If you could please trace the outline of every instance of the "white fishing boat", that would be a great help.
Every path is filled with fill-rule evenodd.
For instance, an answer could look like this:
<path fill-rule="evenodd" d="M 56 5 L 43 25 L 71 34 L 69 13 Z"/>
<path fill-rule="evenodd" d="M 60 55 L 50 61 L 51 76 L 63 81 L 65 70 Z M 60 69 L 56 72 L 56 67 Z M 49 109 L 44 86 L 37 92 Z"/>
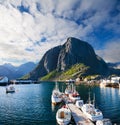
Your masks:
<path fill-rule="evenodd" d="M 6 87 L 6 93 L 14 93 L 15 91 L 15 87 L 12 85 L 10 85 Z"/>
<path fill-rule="evenodd" d="M 72 89 L 72 93 L 70 95 L 69 93 L 69 97 L 74 103 L 76 100 L 80 100 L 80 96 L 78 92 L 76 90 L 75 86 L 71 88 L 74 88 Z"/>
<path fill-rule="evenodd" d="M 81 109 L 88 119 L 89 119 L 94 122 L 98 120 L 102 120 L 103 119 L 103 115 L 101 111 L 100 110 L 95 108 L 95 104 L 91 104 L 90 97 L 89 95 L 89 103 L 84 104 Z M 95 101 L 94 100 L 94 102 L 95 102 Z"/>
<path fill-rule="evenodd" d="M 58 110 L 56 114 L 56 119 L 58 124 L 61 125 L 65 125 L 69 124 L 69 123 L 71 120 L 71 111 L 69 110 L 70 109 L 65 106 L 64 106 Z"/>
<path fill-rule="evenodd" d="M 52 103 L 53 104 L 57 104 L 61 102 L 62 100 L 62 94 L 59 90 L 57 83 L 56 82 L 55 88 L 52 93 L 51 99 Z"/>
<path fill-rule="evenodd" d="M 77 100 L 75 104 L 77 107 L 81 109 L 84 103 L 83 100 Z"/>
<path fill-rule="evenodd" d="M 66 90 L 65 88 L 65 93 L 68 97 L 70 93 L 71 95 L 72 91 L 71 85 L 67 85 Z"/>
<path fill-rule="evenodd" d="M 88 118 L 92 121 L 102 120 L 103 119 L 103 115 L 101 111 L 100 110 L 95 108 L 94 105 L 90 104 L 84 104 L 81 109 L 82 109 L 83 112 L 86 116 Z"/>
<path fill-rule="evenodd" d="M 96 123 L 96 125 L 112 125 L 112 123 L 110 119 L 101 119 L 103 120 L 98 120 Z"/>

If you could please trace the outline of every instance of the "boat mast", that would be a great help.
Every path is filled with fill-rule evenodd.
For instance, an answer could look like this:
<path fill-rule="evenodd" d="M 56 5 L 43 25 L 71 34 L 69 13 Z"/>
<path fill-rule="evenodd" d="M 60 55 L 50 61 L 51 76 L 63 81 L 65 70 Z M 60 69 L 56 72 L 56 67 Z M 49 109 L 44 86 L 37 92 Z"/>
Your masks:
<path fill-rule="evenodd" d="M 94 92 L 93 99 L 93 104 L 95 107 L 95 94 Z"/>
<path fill-rule="evenodd" d="M 72 92 L 74 92 L 74 87 L 72 82 Z"/>
<path fill-rule="evenodd" d="M 55 90 L 58 91 L 59 91 L 59 89 L 57 81 L 55 83 Z"/>
<path fill-rule="evenodd" d="M 62 87 L 62 93 L 64 93 L 63 90 L 63 84 Z"/>
<path fill-rule="evenodd" d="M 90 104 L 91 104 L 90 93 L 89 91 L 88 95 L 89 93 L 88 102 Z"/>

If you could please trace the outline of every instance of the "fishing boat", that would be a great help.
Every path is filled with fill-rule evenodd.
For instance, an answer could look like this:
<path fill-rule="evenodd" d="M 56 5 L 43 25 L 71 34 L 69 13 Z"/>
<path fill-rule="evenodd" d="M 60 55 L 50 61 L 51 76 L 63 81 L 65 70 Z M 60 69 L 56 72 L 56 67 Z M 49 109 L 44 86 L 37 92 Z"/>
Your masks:
<path fill-rule="evenodd" d="M 70 84 L 68 85 L 67 86 L 65 90 L 65 94 L 68 96 L 70 96 L 68 95 L 72 93 L 72 89 Z"/>
<path fill-rule="evenodd" d="M 12 85 L 10 85 L 6 87 L 6 93 L 14 93 L 15 91 L 15 87 Z"/>
<path fill-rule="evenodd" d="M 60 125 L 65 125 L 69 124 L 69 123 L 71 120 L 71 112 L 67 106 L 65 105 L 57 111 L 56 116 L 57 123 Z"/>
<path fill-rule="evenodd" d="M 89 102 L 83 105 L 81 109 L 88 119 L 89 119 L 94 122 L 98 120 L 102 120 L 103 119 L 103 115 L 101 111 L 100 110 L 95 108 L 95 100 L 93 104 L 92 104 L 90 100 L 90 95 L 89 97 Z"/>
<path fill-rule="evenodd" d="M 77 100 L 80 100 L 80 96 L 78 92 L 77 92 L 75 87 L 76 86 L 72 87 L 72 92 L 73 93 L 69 94 L 69 98 L 74 102 Z"/>
<path fill-rule="evenodd" d="M 98 120 L 96 123 L 96 125 L 112 125 L 112 123 L 110 119 L 101 119 L 103 120 Z"/>
<path fill-rule="evenodd" d="M 52 92 L 52 94 L 51 98 L 52 104 L 57 104 L 61 102 L 62 100 L 62 94 L 59 90 L 57 83 L 56 82 L 55 88 Z"/>

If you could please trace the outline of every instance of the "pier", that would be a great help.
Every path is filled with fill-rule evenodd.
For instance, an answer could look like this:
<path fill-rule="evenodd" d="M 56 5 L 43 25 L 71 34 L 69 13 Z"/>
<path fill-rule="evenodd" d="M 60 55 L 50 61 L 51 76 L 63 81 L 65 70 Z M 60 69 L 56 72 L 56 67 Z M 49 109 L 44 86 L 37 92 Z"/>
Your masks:
<path fill-rule="evenodd" d="M 87 118 L 86 117 L 81 110 L 74 105 L 75 104 L 69 103 L 71 104 L 67 104 L 68 108 L 70 109 L 74 120 L 76 124 L 77 125 L 94 125 L 94 123 L 92 122 Z"/>

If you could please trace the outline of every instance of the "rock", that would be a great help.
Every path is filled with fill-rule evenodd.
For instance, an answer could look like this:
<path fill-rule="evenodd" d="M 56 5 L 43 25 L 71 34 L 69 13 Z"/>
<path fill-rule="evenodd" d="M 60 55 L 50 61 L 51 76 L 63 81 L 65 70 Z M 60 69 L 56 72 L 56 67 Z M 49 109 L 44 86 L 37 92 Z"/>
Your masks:
<path fill-rule="evenodd" d="M 88 66 L 95 68 L 103 68 L 99 65 L 101 65 L 101 63 L 105 66 L 106 63 L 100 58 L 97 56 L 96 55 L 91 45 L 86 42 L 80 40 L 75 38 L 68 38 L 67 41 L 62 47 L 59 55 L 57 67 L 59 71 L 68 69 L 71 65 L 73 65 L 77 63 L 83 63 Z M 107 69 L 107 64 L 106 67 Z"/>
<path fill-rule="evenodd" d="M 57 66 L 58 58 L 61 47 L 62 46 L 58 46 L 56 47 L 55 47 L 47 51 L 41 60 L 38 65 L 30 74 L 30 79 L 34 79 L 34 80 L 38 79 L 38 78 L 43 76 L 57 68 Z"/>

